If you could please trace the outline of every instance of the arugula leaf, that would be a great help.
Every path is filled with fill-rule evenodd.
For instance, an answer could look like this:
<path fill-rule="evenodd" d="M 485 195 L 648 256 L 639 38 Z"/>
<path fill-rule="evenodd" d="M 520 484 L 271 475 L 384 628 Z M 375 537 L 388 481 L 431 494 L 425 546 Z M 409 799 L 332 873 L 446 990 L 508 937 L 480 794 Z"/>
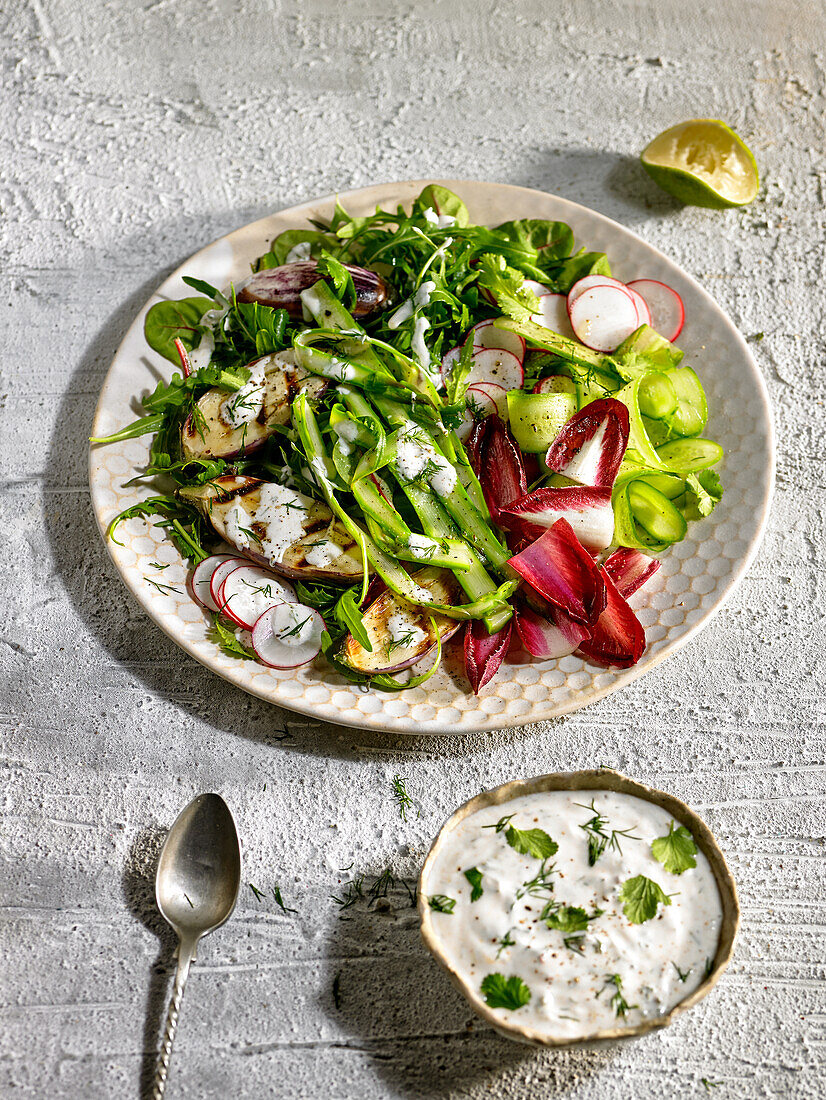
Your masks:
<path fill-rule="evenodd" d="M 511 1011 L 515 1011 L 529 1002 L 531 998 L 531 991 L 521 978 L 515 975 L 507 978 L 502 974 L 494 972 L 486 976 L 481 983 L 480 989 L 488 1006 L 494 1008 L 503 1008 Z"/>
<path fill-rule="evenodd" d="M 227 621 L 215 614 L 210 632 L 213 641 L 217 642 L 221 650 L 228 655 L 240 659 L 256 660 L 256 654 L 241 643 L 236 636 L 234 629 L 226 625 Z"/>
<path fill-rule="evenodd" d="M 330 253 L 324 249 L 318 262 L 319 275 L 327 279 L 337 297 L 347 310 L 351 310 L 356 302 L 356 293 L 352 276 L 345 266 Z"/>
<path fill-rule="evenodd" d="M 463 872 L 465 877 L 471 885 L 472 889 L 470 897 L 471 903 L 477 901 L 483 894 L 482 882 L 483 876 L 476 866 Z"/>
<path fill-rule="evenodd" d="M 491 292 L 500 310 L 506 315 L 517 321 L 530 321 L 531 315 L 538 312 L 540 308 L 539 300 L 531 290 L 524 287 L 524 275 L 507 264 L 503 256 L 486 253 L 478 258 L 478 284 Z"/>
<path fill-rule="evenodd" d="M 657 883 L 643 875 L 639 875 L 628 879 L 623 883 L 620 893 L 620 899 L 623 903 L 623 911 L 628 920 L 634 924 L 641 924 L 651 919 L 656 915 L 659 904 L 668 905 L 672 904 L 670 898 Z"/>
<path fill-rule="evenodd" d="M 666 871 L 676 874 L 681 874 L 685 871 L 696 867 L 696 858 L 697 848 L 691 832 L 684 826 L 679 826 L 675 828 L 676 822 L 672 821 L 667 835 L 655 839 L 651 845 L 652 853 L 655 859 L 662 863 Z"/>
<path fill-rule="evenodd" d="M 545 832 L 539 828 L 521 830 L 509 825 L 505 834 L 507 843 L 519 853 L 528 855 L 544 860 L 554 855 L 558 850 L 558 844 Z"/>
<path fill-rule="evenodd" d="M 352 633 L 361 646 L 369 653 L 373 652 L 372 644 L 363 621 L 363 613 L 356 598 L 356 587 L 346 590 L 340 597 L 334 608 L 334 613 L 336 620 L 343 629 Z"/>
<path fill-rule="evenodd" d="M 145 339 L 151 348 L 170 361 L 176 364 L 180 362 L 175 346 L 175 340 L 179 338 L 189 352 L 200 342 L 201 332 L 201 319 L 205 312 L 213 308 L 214 304 L 210 299 L 198 297 L 156 303 L 147 313 L 144 324 Z"/>
<path fill-rule="evenodd" d="M 686 488 L 695 496 L 697 510 L 702 517 L 709 516 L 723 495 L 723 489 L 718 473 L 711 469 L 706 469 L 686 476 Z"/>
<path fill-rule="evenodd" d="M 456 903 L 455 899 L 445 895 L 436 894 L 429 896 L 428 903 L 435 911 L 451 915 L 455 907 Z"/>
<path fill-rule="evenodd" d="M 214 303 L 221 302 L 226 305 L 226 300 L 223 296 L 220 291 L 205 281 L 197 278 L 187 276 L 183 276 L 182 281 L 195 290 L 210 297 Z"/>

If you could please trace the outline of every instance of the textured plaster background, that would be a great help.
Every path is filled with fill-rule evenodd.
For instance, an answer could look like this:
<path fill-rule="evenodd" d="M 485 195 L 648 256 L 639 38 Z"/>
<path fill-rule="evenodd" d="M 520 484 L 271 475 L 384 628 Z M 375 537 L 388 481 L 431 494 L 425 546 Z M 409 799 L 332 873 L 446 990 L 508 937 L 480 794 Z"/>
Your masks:
<path fill-rule="evenodd" d="M 0 524 L 8 542 L 0 617 L 3 716 L 0 854 L 0 1096 L 135 1097 L 153 1053 L 172 964 L 170 939 L 152 910 L 150 877 L 160 837 L 179 809 L 198 790 L 219 789 L 233 807 L 245 843 L 246 879 L 265 891 L 278 881 L 292 914 L 244 889 L 232 923 L 204 943 L 183 1006 L 170 1097 L 575 1097 L 579 1100 L 705 1096 L 708 1079 L 716 1097 L 821 1097 L 825 1091 L 826 941 L 822 619 L 824 494 L 824 10 L 820 1 L 598 0 L 421 3 L 252 0 L 15 0 L 1 11 L 0 248 L 2 331 Z M 334 189 L 427 175 L 498 180 L 552 190 L 618 219 L 670 254 L 705 285 L 750 336 L 775 402 L 779 440 L 778 490 L 768 538 L 744 585 L 709 630 L 655 672 L 595 707 L 540 728 L 459 740 L 394 740 L 297 720 L 238 692 L 187 659 L 128 601 L 94 529 L 86 488 L 86 437 L 101 380 L 130 318 L 161 278 L 201 245 L 254 217 Z M 666 1032 L 613 1051 L 543 1054 L 506 1042 L 479 1024 L 424 952 L 403 887 L 382 907 L 355 906 L 341 922 L 330 896 L 343 878 L 389 868 L 412 882 L 432 833 L 460 800 L 509 777 L 605 762 L 687 799 L 715 829 L 739 883 L 745 918 L 734 963 L 712 997 Z M 724 116 L 749 141 L 763 168 L 764 189 L 752 208 L 724 214 L 681 208 L 655 189 L 635 164 L 639 148 L 665 126 L 694 115 Z M 421 815 L 401 823 L 389 789 L 394 772 L 407 776 Z"/>

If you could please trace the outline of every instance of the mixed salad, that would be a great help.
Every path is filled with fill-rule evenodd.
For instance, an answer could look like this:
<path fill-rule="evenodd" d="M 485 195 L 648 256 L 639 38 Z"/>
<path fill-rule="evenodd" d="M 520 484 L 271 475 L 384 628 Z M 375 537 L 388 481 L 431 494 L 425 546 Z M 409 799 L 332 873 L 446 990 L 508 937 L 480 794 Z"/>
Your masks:
<path fill-rule="evenodd" d="M 148 345 L 182 369 L 141 399 L 146 416 L 100 443 L 153 434 L 149 462 L 141 477 L 159 479 L 166 490 L 123 511 L 109 526 L 112 538 L 123 519 L 151 516 L 192 564 L 188 591 L 212 616 L 215 642 L 227 653 L 284 669 L 310 662 L 320 653 L 347 679 L 389 691 L 422 684 L 438 667 L 444 642 L 462 630 L 466 675 L 475 693 L 493 678 L 515 638 L 539 661 L 575 652 L 598 666 L 629 667 L 641 658 L 645 634 L 627 600 L 659 567 L 654 556 L 684 537 L 688 522 L 708 515 L 722 493 L 715 467 L 724 451 L 703 434 L 708 414 L 703 386 L 674 343 L 683 324 L 683 302 L 669 286 L 644 278 L 625 285 L 611 276 L 606 255 L 575 248 L 572 230 L 561 222 L 521 219 L 492 228 L 470 224 L 467 208 L 453 192 L 431 184 L 411 206 L 354 218 L 337 203 L 332 220 L 278 235 L 243 282 L 223 291 L 191 277 L 192 297 L 155 304 L 145 318 Z"/>

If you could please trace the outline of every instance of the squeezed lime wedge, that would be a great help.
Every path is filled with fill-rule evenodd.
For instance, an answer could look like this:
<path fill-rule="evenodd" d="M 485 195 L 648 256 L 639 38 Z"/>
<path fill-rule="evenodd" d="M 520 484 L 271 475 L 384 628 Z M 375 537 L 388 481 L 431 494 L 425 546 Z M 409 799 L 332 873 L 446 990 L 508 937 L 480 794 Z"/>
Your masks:
<path fill-rule="evenodd" d="M 759 176 L 756 161 L 750 150 L 734 131 L 722 121 L 713 119 L 692 119 L 670 128 L 654 138 L 641 154 L 642 166 L 659 186 L 686 204 L 720 209 L 748 204 L 755 198 L 759 187 Z"/>

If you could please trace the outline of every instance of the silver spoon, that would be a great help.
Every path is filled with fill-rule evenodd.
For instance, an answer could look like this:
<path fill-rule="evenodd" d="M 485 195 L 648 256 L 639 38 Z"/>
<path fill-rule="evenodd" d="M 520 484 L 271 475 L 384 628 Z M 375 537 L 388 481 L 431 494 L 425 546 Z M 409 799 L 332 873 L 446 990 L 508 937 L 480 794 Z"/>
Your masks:
<path fill-rule="evenodd" d="M 240 887 L 241 865 L 240 845 L 233 817 L 227 805 L 218 794 L 206 793 L 198 796 L 184 808 L 171 827 L 160 854 L 156 875 L 156 900 L 160 912 L 177 934 L 179 941 L 177 970 L 152 1092 L 152 1100 L 161 1100 L 164 1093 L 181 1003 L 191 963 L 195 958 L 199 940 L 225 923 L 233 912 Z"/>

